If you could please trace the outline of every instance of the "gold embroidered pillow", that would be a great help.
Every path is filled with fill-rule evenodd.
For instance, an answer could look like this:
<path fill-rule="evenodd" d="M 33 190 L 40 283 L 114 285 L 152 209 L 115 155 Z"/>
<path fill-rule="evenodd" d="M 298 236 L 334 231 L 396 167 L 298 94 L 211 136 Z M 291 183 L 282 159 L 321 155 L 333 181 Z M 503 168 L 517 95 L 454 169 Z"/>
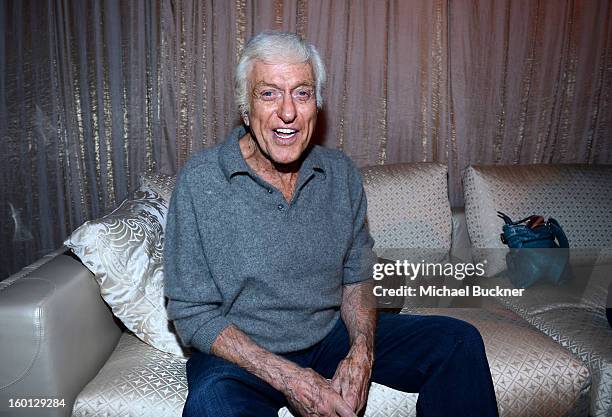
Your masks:
<path fill-rule="evenodd" d="M 133 199 L 124 201 L 115 211 L 101 218 L 84 223 L 64 242 L 80 259 L 86 267 L 92 271 L 100 287 L 102 297 L 111 308 L 115 316 L 120 319 L 129 330 L 146 343 L 162 351 L 181 356 L 187 353 L 179 343 L 179 339 L 167 317 L 163 292 L 163 235 L 168 207 L 166 201 L 153 191 L 143 188 L 136 192 Z"/>

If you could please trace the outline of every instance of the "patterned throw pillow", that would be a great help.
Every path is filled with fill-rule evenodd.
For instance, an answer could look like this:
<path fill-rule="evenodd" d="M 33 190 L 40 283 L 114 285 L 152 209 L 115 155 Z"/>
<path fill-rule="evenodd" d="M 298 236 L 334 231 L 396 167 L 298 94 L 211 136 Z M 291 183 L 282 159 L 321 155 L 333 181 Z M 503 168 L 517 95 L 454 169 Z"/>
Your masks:
<path fill-rule="evenodd" d="M 139 178 L 141 189 L 148 189 L 155 192 L 168 204 L 169 204 L 172 193 L 176 183 L 176 176 L 160 173 L 146 172 L 141 174 Z"/>
<path fill-rule="evenodd" d="M 92 271 L 101 289 L 101 296 L 111 308 L 115 316 L 121 320 L 126 327 L 144 342 L 162 351 L 184 357 L 188 352 L 180 346 L 179 340 L 167 318 L 163 293 L 163 233 L 169 204 L 155 192 L 142 186 L 135 194 L 133 199 L 124 201 L 115 211 L 101 218 L 84 223 L 64 242 L 80 259 L 86 267 Z"/>

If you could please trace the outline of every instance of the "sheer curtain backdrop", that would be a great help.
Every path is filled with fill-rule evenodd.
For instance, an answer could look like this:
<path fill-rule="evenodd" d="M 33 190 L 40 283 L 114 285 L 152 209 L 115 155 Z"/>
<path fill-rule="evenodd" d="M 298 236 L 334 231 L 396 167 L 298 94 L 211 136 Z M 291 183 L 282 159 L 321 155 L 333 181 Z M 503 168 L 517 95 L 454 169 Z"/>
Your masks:
<path fill-rule="evenodd" d="M 4 277 L 59 246 L 67 235 L 85 221 L 105 213 L 117 205 L 135 186 L 138 171 L 155 168 L 156 161 L 163 160 L 166 148 L 160 141 L 159 78 L 160 4 L 149 1 L 119 1 L 1 0 L 0 16 L 0 137 L 2 141 L 0 156 L 0 187 L 2 194 L 0 205 L 0 277 Z"/>
<path fill-rule="evenodd" d="M 445 162 L 449 167 L 451 205 L 462 205 L 461 172 L 468 164 L 581 163 L 612 164 L 612 1 L 589 0 L 234 0 L 230 1 L 192 0 L 70 0 L 0 0 L 0 191 L 0 279 L 60 245 L 62 240 L 84 221 L 107 213 L 136 188 L 138 172 L 151 169 L 175 174 L 194 151 L 218 143 L 238 121 L 232 98 L 233 65 L 246 40 L 263 29 L 283 29 L 299 33 L 319 47 L 330 73 L 316 135 L 317 143 L 342 149 L 360 165 L 424 161 Z"/>

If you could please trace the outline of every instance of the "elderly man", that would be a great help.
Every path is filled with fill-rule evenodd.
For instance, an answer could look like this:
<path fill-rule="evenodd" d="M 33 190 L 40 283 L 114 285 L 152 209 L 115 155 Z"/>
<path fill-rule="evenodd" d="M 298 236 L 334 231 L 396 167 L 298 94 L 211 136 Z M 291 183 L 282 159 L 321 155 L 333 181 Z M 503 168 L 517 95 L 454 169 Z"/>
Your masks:
<path fill-rule="evenodd" d="M 196 154 L 183 168 L 171 201 L 166 230 L 165 261 L 167 309 L 183 342 L 196 349 L 186 365 L 189 391 L 183 415 L 205 417 L 273 417 L 287 404 L 299 415 L 354 417 L 364 409 L 371 380 L 404 391 L 420 393 L 416 411 L 422 416 L 497 416 L 496 400 L 480 333 L 468 324 L 451 318 L 384 314 L 377 317 L 368 280 L 371 275 L 373 242 L 366 225 L 366 199 L 358 170 L 342 152 L 311 145 L 326 72 L 316 49 L 294 34 L 268 31 L 252 38 L 243 51 L 236 70 L 236 100 L 245 125 L 235 129 L 223 143 Z"/>

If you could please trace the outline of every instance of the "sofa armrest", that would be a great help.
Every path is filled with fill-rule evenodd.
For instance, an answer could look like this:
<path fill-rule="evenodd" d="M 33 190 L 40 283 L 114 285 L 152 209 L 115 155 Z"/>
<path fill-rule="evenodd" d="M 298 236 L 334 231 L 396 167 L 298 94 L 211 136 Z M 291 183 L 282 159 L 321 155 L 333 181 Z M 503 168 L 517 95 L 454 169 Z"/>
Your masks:
<path fill-rule="evenodd" d="M 100 296 L 99 289 L 90 272 L 79 262 L 66 254 L 57 254 L 49 261 L 37 267 L 27 267 L 16 276 L 7 278 L 8 285 L 0 286 L 0 356 L 2 364 L 0 368 L 0 415 L 19 416 L 70 416 L 75 398 L 85 385 L 97 374 L 117 344 L 121 331 L 111 312 Z M 54 408 L 10 408 L 10 401 L 23 398 L 40 399 L 54 398 L 64 400 L 66 406 Z"/>

